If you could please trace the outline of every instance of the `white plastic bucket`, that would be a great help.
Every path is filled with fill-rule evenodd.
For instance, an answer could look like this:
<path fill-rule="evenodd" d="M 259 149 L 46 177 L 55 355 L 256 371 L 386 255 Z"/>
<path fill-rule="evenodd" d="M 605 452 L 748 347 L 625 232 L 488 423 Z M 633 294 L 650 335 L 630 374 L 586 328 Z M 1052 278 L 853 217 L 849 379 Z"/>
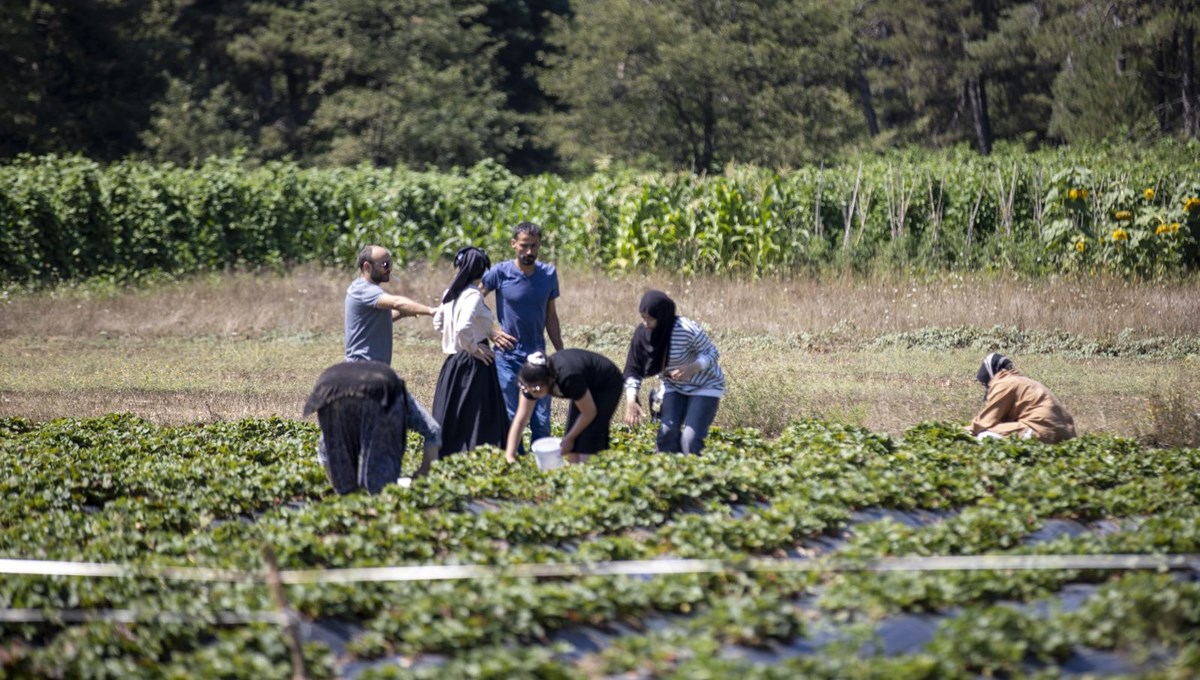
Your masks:
<path fill-rule="evenodd" d="M 563 466 L 564 462 L 561 450 L 561 439 L 556 437 L 544 437 L 533 442 L 531 448 L 536 460 L 539 469 L 544 470 L 551 470 Z"/>

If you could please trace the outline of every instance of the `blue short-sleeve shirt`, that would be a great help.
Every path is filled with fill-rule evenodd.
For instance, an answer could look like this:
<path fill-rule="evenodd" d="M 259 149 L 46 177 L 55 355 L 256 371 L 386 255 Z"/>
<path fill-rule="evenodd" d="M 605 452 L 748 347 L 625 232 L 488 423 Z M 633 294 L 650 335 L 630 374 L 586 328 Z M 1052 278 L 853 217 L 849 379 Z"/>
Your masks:
<path fill-rule="evenodd" d="M 507 260 L 494 266 L 485 273 L 483 280 L 486 290 L 495 292 L 497 321 L 503 330 L 517 338 L 516 345 L 510 353 L 523 357 L 538 351 L 545 351 L 545 331 L 547 306 L 550 301 L 560 296 L 557 273 L 553 265 L 537 262 L 533 273 L 526 276 L 513 260 Z"/>

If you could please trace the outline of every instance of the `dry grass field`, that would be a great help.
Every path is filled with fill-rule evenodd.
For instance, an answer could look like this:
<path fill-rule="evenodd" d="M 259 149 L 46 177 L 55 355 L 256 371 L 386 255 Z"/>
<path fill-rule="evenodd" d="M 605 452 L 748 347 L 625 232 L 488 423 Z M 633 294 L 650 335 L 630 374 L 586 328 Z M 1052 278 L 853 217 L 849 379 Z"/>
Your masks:
<path fill-rule="evenodd" d="M 590 271 L 561 271 L 560 315 L 567 345 L 597 349 L 621 364 L 642 291 L 654 287 L 670 292 L 682 313 L 703 322 L 718 343 L 730 386 L 716 422 L 723 427 L 753 426 L 772 434 L 793 419 L 812 416 L 841 420 L 896 434 L 922 420 L 969 420 L 983 394 L 972 378 L 982 356 L 979 350 L 878 349 L 880 336 L 923 329 L 999 326 L 1099 339 L 1117 337 L 1196 339 L 1200 334 L 1200 282 L 1133 284 L 1114 279 L 1027 281 L 983 275 L 969 277 L 733 280 L 717 278 L 613 277 Z M 295 418 L 317 373 L 342 357 L 342 297 L 351 273 L 302 269 L 283 275 L 226 274 L 205 276 L 125 290 L 106 290 L 94 285 L 36 293 L 6 292 L 0 299 L 0 417 L 19 416 L 36 420 L 127 411 L 164 423 L 274 415 Z M 1010 352 L 1021 371 L 1044 382 L 1071 407 L 1081 430 L 1150 437 L 1172 424 L 1163 420 L 1199 410 L 1200 357 L 1165 358 L 1084 356 L 1053 351 L 1026 355 Z M 443 357 L 428 318 L 398 322 L 394 364 L 419 399 L 429 404 Z M 398 271 L 387 289 L 433 304 L 451 278 L 451 269 L 417 266 Z"/>

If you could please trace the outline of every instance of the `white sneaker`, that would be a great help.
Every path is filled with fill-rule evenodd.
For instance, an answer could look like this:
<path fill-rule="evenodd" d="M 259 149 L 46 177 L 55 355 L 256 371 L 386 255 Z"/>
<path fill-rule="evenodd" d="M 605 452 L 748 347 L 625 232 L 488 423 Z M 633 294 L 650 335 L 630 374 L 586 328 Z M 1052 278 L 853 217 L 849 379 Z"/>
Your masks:
<path fill-rule="evenodd" d="M 413 481 L 411 477 L 403 476 L 405 477 L 401 477 L 397 480 L 397 484 L 403 488 L 410 488 Z"/>

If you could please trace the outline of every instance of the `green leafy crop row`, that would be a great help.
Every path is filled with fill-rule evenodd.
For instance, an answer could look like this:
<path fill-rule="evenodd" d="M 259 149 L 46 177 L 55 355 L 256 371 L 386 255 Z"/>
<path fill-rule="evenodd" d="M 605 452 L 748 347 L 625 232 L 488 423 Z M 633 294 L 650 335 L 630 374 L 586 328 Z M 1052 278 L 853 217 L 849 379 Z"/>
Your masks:
<path fill-rule="evenodd" d="M 837 552 L 848 559 L 922 555 L 1164 553 L 1200 553 L 1200 450 L 1146 448 L 1133 440 L 1090 436 L 1053 446 L 1021 441 L 977 443 L 954 425 L 928 422 L 896 439 L 845 425 L 802 420 L 769 441 L 753 430 L 716 430 L 703 457 L 655 455 L 651 431 L 616 429 L 613 449 L 590 464 L 541 474 L 529 459 L 509 468 L 494 448 L 453 457 L 408 489 L 390 486 L 381 495 L 334 495 L 314 459 L 315 426 L 272 418 L 163 428 L 125 414 L 36 424 L 15 418 L 0 423 L 0 557 L 262 570 L 262 548 L 270 546 L 284 569 L 423 564 L 583 563 L 625 559 L 787 557 Z M 1051 676 L 1079 645 L 1136 655 L 1166 649 L 1183 669 L 1197 669 L 1200 592 L 1183 578 L 1065 570 L 986 572 L 733 572 L 654 577 L 506 578 L 463 581 L 292 585 L 287 590 L 292 606 L 309 622 L 345 621 L 355 632 L 343 651 L 310 641 L 304 652 L 314 678 L 333 676 L 349 663 L 377 664 L 362 677 L 587 677 L 631 672 L 664 677 L 956 677 L 1043 672 Z M 283 630 L 261 624 L 226 627 L 216 617 L 273 610 L 271 594 L 260 584 L 0 575 L 0 608 L 44 610 L 47 623 L 0 623 L 0 677 L 288 677 L 291 665 Z M 834 624 L 852 637 L 877 622 L 904 613 L 949 615 L 925 650 L 891 658 L 868 654 L 849 642 L 770 666 L 728 656 L 729 649 L 778 649 Z M 1105 584 L 1079 609 L 1041 618 L 1013 605 L 1048 598 L 1072 582 Z M 554 636 L 577 629 L 643 631 L 615 638 L 605 650 L 579 655 Z M 63 610 L 119 610 L 145 614 L 144 623 L 72 622 L 55 618 Z M 1031 537 L 1051 520 L 1087 526 L 1104 519 L 1111 529 L 1035 542 Z M 891 511 L 924 513 L 915 527 L 884 518 Z M 180 621 L 153 621 L 160 611 L 191 617 Z"/>
<path fill-rule="evenodd" d="M 667 268 L 684 273 L 758 275 L 833 268 L 909 267 L 930 271 L 985 267 L 1039 273 L 1108 271 L 1139 276 L 1181 275 L 1200 266 L 1200 160 L 1168 149 L 1136 159 L 1062 153 L 976 156 L 898 154 L 784 172 L 737 167 L 720 176 L 698 178 L 689 174 L 598 174 L 573 181 L 550 175 L 521 178 L 488 161 L 454 175 L 391 169 L 307 169 L 280 161 L 248 170 L 237 159 L 211 160 L 195 169 L 128 161 L 105 166 L 77 157 L 21 157 L 0 167 L 0 281 L 21 284 L 100 277 L 124 281 L 155 272 L 180 273 L 313 262 L 346 266 L 365 243 L 382 243 L 404 260 L 448 257 L 466 242 L 503 252 L 515 223 L 531 219 L 547 228 L 544 256 L 552 260 L 622 270 Z"/>

